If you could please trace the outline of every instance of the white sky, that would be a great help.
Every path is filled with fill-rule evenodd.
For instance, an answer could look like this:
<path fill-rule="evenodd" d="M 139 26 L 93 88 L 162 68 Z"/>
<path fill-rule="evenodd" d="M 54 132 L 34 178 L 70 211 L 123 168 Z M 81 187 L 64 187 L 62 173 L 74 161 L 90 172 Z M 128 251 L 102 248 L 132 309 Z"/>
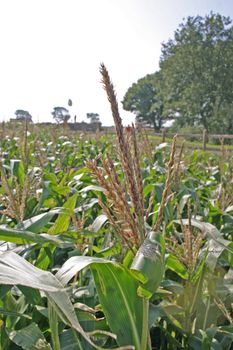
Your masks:
<path fill-rule="evenodd" d="M 233 18 L 233 0 L 92 0 L 0 0 L 0 121 L 12 118 L 16 109 L 26 109 L 32 114 L 34 122 L 53 121 L 51 113 L 54 106 L 66 106 L 69 98 L 73 100 L 73 107 L 69 109 L 72 115 L 77 115 L 77 121 L 85 120 L 88 112 L 98 113 L 104 126 L 113 124 L 108 102 L 100 82 L 99 66 L 100 62 L 104 62 L 108 69 L 117 93 L 119 104 L 129 87 L 140 78 L 157 70 L 161 49 L 161 42 L 173 37 L 173 33 L 184 18 L 190 15 L 207 15 L 211 10 Z M 125 125 L 134 120 L 131 114 L 121 110 L 121 115 Z"/>

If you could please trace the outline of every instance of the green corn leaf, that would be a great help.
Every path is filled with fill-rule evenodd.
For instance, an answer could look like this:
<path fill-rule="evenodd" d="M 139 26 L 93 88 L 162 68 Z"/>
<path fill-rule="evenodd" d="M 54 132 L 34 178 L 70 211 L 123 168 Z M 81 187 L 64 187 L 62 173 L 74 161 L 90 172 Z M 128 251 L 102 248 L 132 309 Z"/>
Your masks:
<path fill-rule="evenodd" d="M 84 192 L 84 193 L 89 191 L 104 192 L 104 188 L 100 186 L 94 185 L 90 185 L 86 187 L 85 187 L 79 191 L 82 193 Z"/>
<path fill-rule="evenodd" d="M 109 218 L 105 217 L 107 216 L 102 214 L 98 216 L 94 221 L 91 226 L 91 227 L 94 232 L 98 232 L 98 231 L 105 223 L 108 219 Z"/>
<path fill-rule="evenodd" d="M 66 291 L 60 282 L 52 273 L 38 269 L 24 259 L 13 252 L 8 251 L 0 254 L 0 284 L 9 285 L 20 285 L 30 287 L 44 291 L 50 304 L 56 311 L 61 320 L 81 334 L 84 339 L 85 339 L 96 349 L 96 345 L 91 340 L 87 333 L 84 332 L 77 318 L 74 308 Z"/>
<path fill-rule="evenodd" d="M 38 233 L 42 227 L 46 226 L 55 215 L 60 213 L 61 209 L 55 209 L 57 210 L 52 210 L 48 212 L 41 214 L 35 216 L 31 218 L 24 221 L 16 226 L 17 229 L 26 230 L 30 231 L 31 232 Z"/>
<path fill-rule="evenodd" d="M 49 230 L 48 233 L 53 235 L 56 234 L 65 232 L 68 230 L 70 223 L 72 213 L 73 215 L 74 208 L 75 208 L 78 195 L 78 193 L 75 193 L 73 196 L 69 197 L 67 201 L 64 203 L 63 208 L 68 209 L 68 213 L 67 214 L 65 213 L 59 214 L 59 215 L 54 224 Z"/>
<path fill-rule="evenodd" d="M 63 244 L 63 241 L 62 241 L 56 237 L 50 237 L 49 235 L 43 234 L 37 234 L 29 231 L 16 229 L 9 228 L 3 225 L 0 225 L 0 240 L 7 242 L 9 242 L 21 245 L 22 244 L 29 243 L 33 243 L 46 244 L 51 243 L 56 245 Z"/>
<path fill-rule="evenodd" d="M 189 278 L 189 274 L 185 266 L 180 262 L 178 258 L 172 254 L 169 254 L 167 258 L 166 259 L 166 267 L 171 270 L 173 271 L 182 278 L 186 280 Z"/>
<path fill-rule="evenodd" d="M 36 289 L 23 286 L 18 286 L 18 287 L 22 293 L 23 293 L 26 298 L 28 304 L 29 303 L 35 305 L 40 305 L 42 303 L 42 299 L 39 290 Z"/>
<path fill-rule="evenodd" d="M 62 268 L 57 272 L 56 277 L 60 280 L 63 285 L 67 284 L 69 280 L 85 267 L 90 266 L 94 277 L 99 298 L 101 304 L 111 330 L 117 337 L 117 342 L 119 346 L 134 346 L 135 350 L 142 350 L 141 345 L 141 339 L 143 331 L 143 299 L 139 297 L 137 292 L 139 285 L 138 281 L 133 277 L 131 271 L 121 265 L 111 261 L 93 257 L 75 256 L 66 261 Z M 150 349 L 149 346 L 145 349 Z"/>
<path fill-rule="evenodd" d="M 9 337 L 12 341 L 23 349 L 28 350 L 52 350 L 51 346 L 48 344 L 42 333 L 37 325 L 33 322 L 28 326 L 19 330 L 10 332 Z"/>
<path fill-rule="evenodd" d="M 162 237 L 160 233 L 150 232 L 148 236 L 143 243 L 139 249 L 133 261 L 130 269 L 134 275 L 142 284 L 139 288 L 138 291 L 139 294 L 147 298 L 151 297 L 156 290 L 159 286 L 162 280 L 164 273 L 164 258 Z"/>
<path fill-rule="evenodd" d="M 28 319 L 30 319 L 31 321 L 32 317 L 23 313 L 16 312 L 12 311 L 8 311 L 2 308 L 0 308 L 0 314 L 8 316 L 17 317 L 22 317 Z"/>
<path fill-rule="evenodd" d="M 115 264 L 114 262 L 104 259 L 86 256 L 73 256 L 66 261 L 56 274 L 56 276 L 59 280 L 64 286 L 79 272 L 90 265 L 94 263 L 101 264 Z"/>
<path fill-rule="evenodd" d="M 17 178 L 18 183 L 22 186 L 23 186 L 25 178 L 25 171 L 24 166 L 22 161 L 17 159 L 11 159 L 10 162 L 10 166 L 11 174 Z"/>
<path fill-rule="evenodd" d="M 58 327 L 58 316 L 55 309 L 53 307 L 51 303 L 49 301 L 48 306 L 48 310 L 49 326 L 50 324 L 52 342 L 53 346 L 53 350 L 59 350 L 61 349 L 60 345 Z"/>
<path fill-rule="evenodd" d="M 77 334 L 71 329 L 70 330 L 66 330 L 61 334 L 60 338 L 60 342 L 61 350 L 85 350 L 85 349 L 82 345 L 82 343 Z"/>
<path fill-rule="evenodd" d="M 128 271 L 119 265 L 100 264 L 92 264 L 92 270 L 96 285 L 98 295 L 106 317 L 111 329 L 117 336 L 117 342 L 119 346 L 130 345 L 134 345 L 136 350 L 141 350 L 141 340 L 143 320 L 142 321 L 143 308 L 142 299 L 138 297 L 137 292 L 138 285 L 134 279 Z"/>

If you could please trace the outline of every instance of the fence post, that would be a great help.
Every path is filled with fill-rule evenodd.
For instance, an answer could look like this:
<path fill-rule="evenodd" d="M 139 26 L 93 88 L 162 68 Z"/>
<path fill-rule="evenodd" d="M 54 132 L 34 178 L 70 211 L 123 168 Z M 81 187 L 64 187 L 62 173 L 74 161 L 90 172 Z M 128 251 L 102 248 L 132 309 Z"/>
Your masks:
<path fill-rule="evenodd" d="M 166 142 L 165 141 L 166 133 L 165 129 L 162 129 L 162 143 Z"/>
<path fill-rule="evenodd" d="M 205 128 L 203 131 L 203 150 L 206 151 L 207 137 L 207 131 Z"/>
<path fill-rule="evenodd" d="M 225 150 L 224 143 L 225 139 L 223 135 L 220 139 L 221 147 L 221 151 L 223 157 L 225 153 Z"/>

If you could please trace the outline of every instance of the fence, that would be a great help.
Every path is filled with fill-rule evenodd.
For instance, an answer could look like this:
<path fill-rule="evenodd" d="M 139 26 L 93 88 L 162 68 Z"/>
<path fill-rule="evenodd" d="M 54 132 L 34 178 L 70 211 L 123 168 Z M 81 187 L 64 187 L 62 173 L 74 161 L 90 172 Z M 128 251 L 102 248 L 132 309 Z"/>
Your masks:
<path fill-rule="evenodd" d="M 206 130 L 204 129 L 202 134 L 177 134 L 178 137 L 189 138 L 200 138 L 198 139 L 202 140 L 202 148 L 205 152 L 207 149 L 207 144 L 209 139 L 218 139 L 222 147 L 223 145 L 224 147 L 225 139 L 233 139 L 233 135 L 231 134 L 208 134 Z M 160 133 L 150 133 L 153 135 L 161 137 L 161 141 L 164 142 L 166 141 L 166 138 L 171 138 L 176 134 L 167 133 L 166 130 L 162 130 L 162 132 Z"/>

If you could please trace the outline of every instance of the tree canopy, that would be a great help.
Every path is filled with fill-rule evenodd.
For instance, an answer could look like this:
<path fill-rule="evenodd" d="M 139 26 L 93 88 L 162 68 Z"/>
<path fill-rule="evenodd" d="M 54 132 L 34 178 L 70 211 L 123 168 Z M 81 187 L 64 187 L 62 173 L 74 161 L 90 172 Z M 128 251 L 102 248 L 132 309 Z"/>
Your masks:
<path fill-rule="evenodd" d="M 90 118 L 90 123 L 100 123 L 100 119 L 99 114 L 95 113 L 87 113 L 86 115 L 89 120 Z"/>
<path fill-rule="evenodd" d="M 189 124 L 199 123 L 204 126 L 207 130 L 211 130 L 222 124 L 224 119 L 223 112 L 224 110 L 226 120 L 226 110 L 231 106 L 232 110 L 233 92 L 233 28 L 230 19 L 219 15 L 211 14 L 203 18 L 199 16 L 195 17 L 188 17 L 187 21 L 176 30 L 173 41 L 172 39 L 162 45 L 162 53 L 160 65 L 163 78 L 163 93 L 166 100 L 166 112 L 177 112 L 181 115 L 183 120 Z"/>
<path fill-rule="evenodd" d="M 19 109 L 15 111 L 16 119 L 16 120 L 23 121 L 27 121 L 32 122 L 32 118 L 31 114 L 27 111 Z"/>
<path fill-rule="evenodd" d="M 140 79 L 130 87 L 124 97 L 123 102 L 123 108 L 134 113 L 137 121 L 142 122 L 147 125 L 152 126 L 156 130 L 161 128 L 162 124 L 163 101 L 161 96 L 159 92 L 159 88 L 160 82 L 159 73 L 157 73 L 148 75 L 141 79 Z"/>
<path fill-rule="evenodd" d="M 162 108 L 161 112 L 163 118 L 177 117 L 177 121 L 179 125 L 200 125 L 212 132 L 233 132 L 232 116 L 233 112 L 233 31 L 230 18 L 212 13 L 204 17 L 188 17 L 179 27 L 175 32 L 173 38 L 162 44 L 162 52 L 160 62 L 159 78 L 157 80 L 158 72 L 140 79 L 138 82 L 128 89 L 123 102 L 123 107 L 136 113 L 137 118 L 145 119 L 150 123 L 155 101 L 161 104 Z"/>
<path fill-rule="evenodd" d="M 69 112 L 66 108 L 62 107 L 54 107 L 53 111 L 50 113 L 52 114 L 54 119 L 59 123 L 68 123 L 66 122 L 70 119 L 70 115 Z"/>

